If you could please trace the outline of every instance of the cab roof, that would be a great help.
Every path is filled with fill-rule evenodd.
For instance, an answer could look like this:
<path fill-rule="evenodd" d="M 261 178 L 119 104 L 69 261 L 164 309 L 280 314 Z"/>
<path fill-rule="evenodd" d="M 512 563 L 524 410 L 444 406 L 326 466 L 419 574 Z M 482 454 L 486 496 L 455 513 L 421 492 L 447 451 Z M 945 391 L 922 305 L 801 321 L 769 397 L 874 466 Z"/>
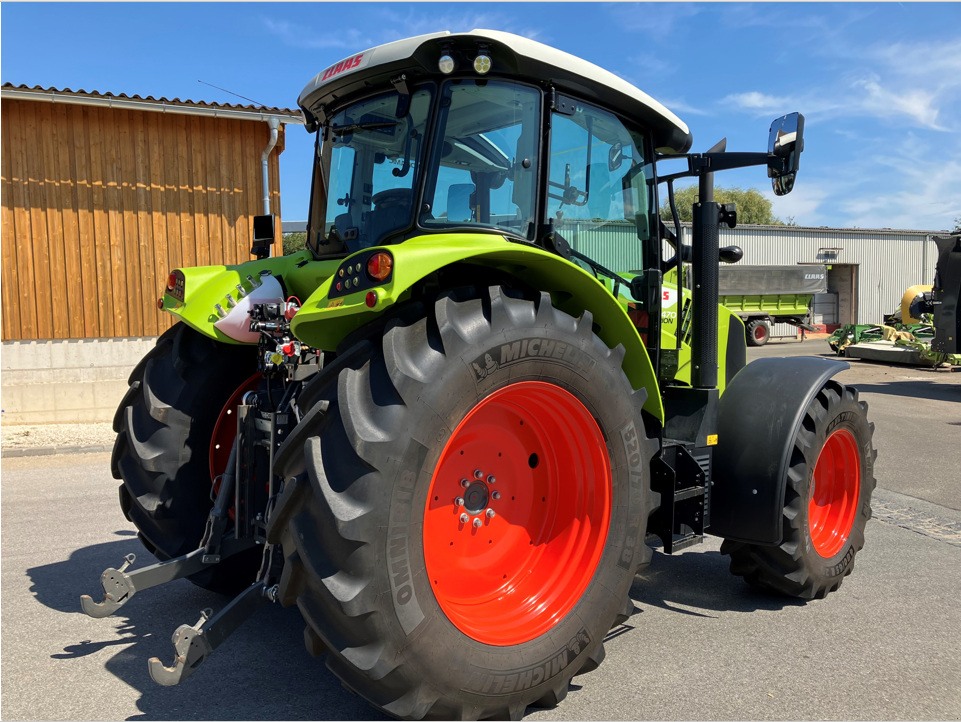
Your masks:
<path fill-rule="evenodd" d="M 466 33 L 437 32 L 384 44 L 349 57 L 327 68 L 312 79 L 301 92 L 298 102 L 304 112 L 308 130 L 314 131 L 326 107 L 340 99 L 368 89 L 389 84 L 393 78 L 403 73 L 411 83 L 421 79 L 444 77 L 438 69 L 438 59 L 446 53 L 456 60 L 455 73 L 473 73 L 473 58 L 482 51 L 492 59 L 492 69 L 486 77 L 509 76 L 543 85 L 550 83 L 560 92 L 569 92 L 587 101 L 593 101 L 635 119 L 653 130 L 655 146 L 661 153 L 686 153 L 690 148 L 693 140 L 688 126 L 667 108 L 627 81 L 585 60 L 527 38 L 500 31 L 476 29 Z"/>

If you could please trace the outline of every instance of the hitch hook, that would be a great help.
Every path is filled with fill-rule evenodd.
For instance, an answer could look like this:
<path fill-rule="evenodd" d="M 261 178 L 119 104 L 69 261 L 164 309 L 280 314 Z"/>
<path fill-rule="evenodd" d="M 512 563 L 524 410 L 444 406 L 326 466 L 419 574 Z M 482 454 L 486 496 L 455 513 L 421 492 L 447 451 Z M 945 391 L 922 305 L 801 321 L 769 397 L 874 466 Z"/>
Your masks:
<path fill-rule="evenodd" d="M 151 679 L 163 686 L 174 686 L 191 676 L 202 663 L 245 621 L 262 606 L 277 600 L 276 586 L 268 588 L 264 582 L 258 582 L 247 588 L 218 613 L 212 617 L 212 610 L 206 609 L 201 612 L 201 619 L 194 625 L 180 625 L 171 637 L 176 655 L 172 667 L 166 667 L 156 656 L 148 660 L 148 668 Z"/>
<path fill-rule="evenodd" d="M 125 556 L 125 561 L 119 569 L 109 568 L 102 573 L 100 581 L 104 592 L 103 601 L 97 604 L 89 595 L 81 595 L 81 606 L 83 611 L 92 618 L 104 618 L 111 615 L 127 602 L 137 592 L 129 576 L 125 573 L 126 569 L 136 561 L 136 555 L 132 553 Z"/>
<path fill-rule="evenodd" d="M 175 649 L 175 659 L 172 667 L 167 667 L 156 657 L 150 658 L 148 662 L 148 668 L 151 678 L 157 683 L 163 686 L 175 686 L 185 679 L 191 676 L 196 669 L 212 653 L 213 649 L 205 638 L 202 627 L 212 616 L 212 609 L 207 608 L 201 611 L 201 617 L 195 625 L 182 625 L 175 630 L 171 640 Z"/>

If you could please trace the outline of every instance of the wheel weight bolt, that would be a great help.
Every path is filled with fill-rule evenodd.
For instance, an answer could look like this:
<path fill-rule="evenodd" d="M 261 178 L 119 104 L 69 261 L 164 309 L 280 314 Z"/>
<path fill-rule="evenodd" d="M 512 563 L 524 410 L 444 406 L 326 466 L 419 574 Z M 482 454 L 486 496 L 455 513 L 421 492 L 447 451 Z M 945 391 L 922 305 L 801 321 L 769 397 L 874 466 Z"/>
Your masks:
<path fill-rule="evenodd" d="M 474 518 L 473 522 L 473 526 L 476 528 L 480 528 L 482 524 L 482 520 L 478 517 L 479 518 Z"/>
<path fill-rule="evenodd" d="M 478 469 L 479 470 L 475 470 L 474 475 L 475 479 L 483 479 L 484 475 L 482 471 Z"/>
<path fill-rule="evenodd" d="M 465 478 L 460 481 L 460 486 L 464 488 L 468 487 L 470 482 Z"/>
<path fill-rule="evenodd" d="M 492 518 L 495 516 L 495 512 L 493 509 L 489 508 L 486 511 L 486 515 L 488 518 Z"/>
<path fill-rule="evenodd" d="M 469 517 L 466 513 L 462 513 L 460 516 L 460 522 L 465 524 L 469 521 Z"/>
<path fill-rule="evenodd" d="M 495 500 L 499 500 L 501 496 L 499 491 L 495 491 L 493 492 L 492 493 L 492 498 Z"/>
<path fill-rule="evenodd" d="M 456 507 L 460 507 L 464 506 L 464 500 L 462 497 L 459 497 L 455 498 L 455 505 Z"/>
<path fill-rule="evenodd" d="M 487 482 L 488 484 L 492 484 L 496 483 L 496 478 L 492 475 L 488 475 L 487 478 Z"/>

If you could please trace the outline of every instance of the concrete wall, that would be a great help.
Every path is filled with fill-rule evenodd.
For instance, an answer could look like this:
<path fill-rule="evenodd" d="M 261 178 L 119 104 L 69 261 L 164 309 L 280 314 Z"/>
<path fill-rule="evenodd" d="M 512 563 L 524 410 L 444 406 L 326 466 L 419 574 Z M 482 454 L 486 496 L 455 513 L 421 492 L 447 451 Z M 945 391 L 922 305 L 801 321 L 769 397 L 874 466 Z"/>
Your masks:
<path fill-rule="evenodd" d="M 3 341 L 0 357 L 0 403 L 3 424 L 30 424 L 111 421 L 118 405 L 127 389 L 128 376 L 139 361 L 155 344 L 156 337 L 71 340 L 29 341 Z"/>

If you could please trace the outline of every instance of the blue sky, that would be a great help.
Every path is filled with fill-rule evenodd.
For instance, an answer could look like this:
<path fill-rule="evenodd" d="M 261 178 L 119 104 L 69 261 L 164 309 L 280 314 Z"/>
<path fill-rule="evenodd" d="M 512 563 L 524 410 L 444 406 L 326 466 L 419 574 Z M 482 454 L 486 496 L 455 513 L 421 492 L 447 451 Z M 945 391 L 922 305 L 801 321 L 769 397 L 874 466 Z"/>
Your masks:
<path fill-rule="evenodd" d="M 1 81 L 227 102 L 245 102 L 197 82 L 201 79 L 270 105 L 294 107 L 300 90 L 313 75 L 339 59 L 384 42 L 437 30 L 465 31 L 476 27 L 511 31 L 563 49 L 617 73 L 671 108 L 693 128 L 696 150 L 705 150 L 726 135 L 729 150 L 763 150 L 770 120 L 794 109 L 806 114 L 806 147 L 796 189 L 791 195 L 774 200 L 775 213 L 803 225 L 944 229 L 961 215 L 961 4 L 904 4 L 500 4 L 496 3 L 372 4 L 3 4 L 0 42 Z M 305 219 L 309 180 L 310 140 L 302 128 L 291 126 L 281 163 L 283 215 L 286 220 Z M 718 184 L 758 188 L 774 199 L 763 170 L 730 171 L 718 177 Z"/>

